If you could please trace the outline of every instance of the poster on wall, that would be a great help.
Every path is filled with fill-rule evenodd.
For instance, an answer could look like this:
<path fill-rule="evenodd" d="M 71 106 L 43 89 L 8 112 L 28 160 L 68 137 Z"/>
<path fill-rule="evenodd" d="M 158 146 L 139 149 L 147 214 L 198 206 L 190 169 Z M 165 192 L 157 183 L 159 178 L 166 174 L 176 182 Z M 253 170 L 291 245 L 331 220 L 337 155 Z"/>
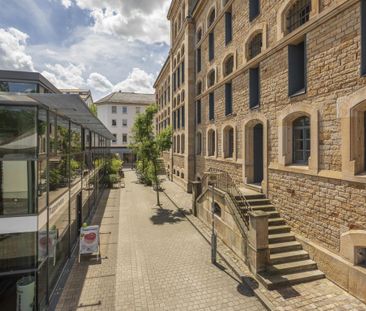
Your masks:
<path fill-rule="evenodd" d="M 92 226 L 82 227 L 80 230 L 80 235 L 79 256 L 79 263 L 80 261 L 80 255 L 89 254 L 93 254 L 97 253 L 98 255 L 98 261 L 99 259 L 99 255 L 100 251 L 99 244 L 99 226 L 96 225 Z"/>
<path fill-rule="evenodd" d="M 47 231 L 43 230 L 38 233 L 38 249 L 39 259 L 40 261 L 44 260 L 47 256 L 47 243 L 48 245 L 48 249 L 49 257 L 53 259 L 56 255 L 57 232 L 57 230 L 53 230 L 53 229 L 49 231 L 49 235 L 47 240 Z"/>

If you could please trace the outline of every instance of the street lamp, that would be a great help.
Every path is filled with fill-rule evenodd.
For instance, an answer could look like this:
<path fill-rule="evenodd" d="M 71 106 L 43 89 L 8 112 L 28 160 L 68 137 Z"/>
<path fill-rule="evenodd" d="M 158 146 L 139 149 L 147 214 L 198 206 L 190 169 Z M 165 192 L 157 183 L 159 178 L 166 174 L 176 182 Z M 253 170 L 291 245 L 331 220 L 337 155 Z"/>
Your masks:
<path fill-rule="evenodd" d="M 216 172 L 207 172 L 208 178 L 208 183 L 209 187 L 211 184 L 212 188 L 212 192 L 211 213 L 212 224 L 211 241 L 211 262 L 212 264 L 216 264 L 217 250 L 217 235 L 215 231 L 215 186 L 217 182 L 217 178 L 220 173 Z"/>

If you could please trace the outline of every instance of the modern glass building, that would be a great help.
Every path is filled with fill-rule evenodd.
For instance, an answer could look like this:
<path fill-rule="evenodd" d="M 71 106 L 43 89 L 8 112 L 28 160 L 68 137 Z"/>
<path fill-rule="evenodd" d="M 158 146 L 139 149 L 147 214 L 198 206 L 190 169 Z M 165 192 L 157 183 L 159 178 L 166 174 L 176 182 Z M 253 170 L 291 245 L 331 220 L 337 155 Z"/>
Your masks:
<path fill-rule="evenodd" d="M 84 102 L 76 95 L 44 94 L 14 94 L 0 93 L 0 310 L 43 310 L 47 308 L 47 304 L 69 258 L 76 245 L 79 227 L 90 217 L 104 189 L 103 178 L 103 163 L 109 155 L 110 142 L 113 136 L 98 119 L 92 115 Z"/>

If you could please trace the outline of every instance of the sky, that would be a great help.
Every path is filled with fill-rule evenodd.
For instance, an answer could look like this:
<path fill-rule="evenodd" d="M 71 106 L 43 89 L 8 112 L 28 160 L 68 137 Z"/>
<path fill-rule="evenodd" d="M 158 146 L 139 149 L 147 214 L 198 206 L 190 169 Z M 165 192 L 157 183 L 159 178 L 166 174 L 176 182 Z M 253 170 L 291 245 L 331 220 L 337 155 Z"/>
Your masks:
<path fill-rule="evenodd" d="M 95 101 L 113 91 L 124 91 L 144 93 L 153 93 L 153 84 L 168 54 L 169 48 L 169 25 L 166 18 L 170 0 L 0 0 L 0 69 L 32 71 L 40 72 L 58 88 L 76 88 L 91 89 Z"/>

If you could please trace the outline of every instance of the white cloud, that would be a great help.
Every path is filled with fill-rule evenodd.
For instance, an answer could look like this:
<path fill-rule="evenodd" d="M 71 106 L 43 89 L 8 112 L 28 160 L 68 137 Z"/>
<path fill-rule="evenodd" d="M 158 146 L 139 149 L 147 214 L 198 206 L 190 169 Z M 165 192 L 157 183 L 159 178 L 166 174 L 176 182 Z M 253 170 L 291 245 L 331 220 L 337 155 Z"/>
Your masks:
<path fill-rule="evenodd" d="M 154 93 L 153 86 L 155 78 L 153 74 L 149 74 L 145 72 L 145 71 L 138 68 L 133 68 L 132 72 L 131 72 L 125 80 L 116 84 L 113 89 L 113 91 L 119 91 L 119 90 L 128 92 L 149 93 Z"/>
<path fill-rule="evenodd" d="M 72 2 L 71 0 L 61 0 L 62 5 L 66 7 L 67 8 L 69 8 L 71 6 Z"/>
<path fill-rule="evenodd" d="M 89 87 L 98 91 L 99 92 L 103 93 L 110 92 L 113 88 L 113 84 L 104 76 L 98 73 L 95 72 L 90 74 L 88 80 L 87 78 L 87 83 Z"/>
<path fill-rule="evenodd" d="M 34 71 L 34 67 L 32 59 L 30 55 L 26 53 L 27 42 L 28 36 L 26 33 L 22 32 L 15 28 L 11 28 L 4 29 L 0 27 L 0 64 L 1 68 L 5 69 L 9 69 L 26 70 Z"/>
<path fill-rule="evenodd" d="M 46 66 L 47 70 L 44 70 L 42 73 L 46 78 L 58 88 L 83 88 L 86 84 L 83 75 L 85 68 L 83 64 L 76 65 L 70 64 L 66 66 L 59 64 L 52 65 L 48 63 Z"/>

